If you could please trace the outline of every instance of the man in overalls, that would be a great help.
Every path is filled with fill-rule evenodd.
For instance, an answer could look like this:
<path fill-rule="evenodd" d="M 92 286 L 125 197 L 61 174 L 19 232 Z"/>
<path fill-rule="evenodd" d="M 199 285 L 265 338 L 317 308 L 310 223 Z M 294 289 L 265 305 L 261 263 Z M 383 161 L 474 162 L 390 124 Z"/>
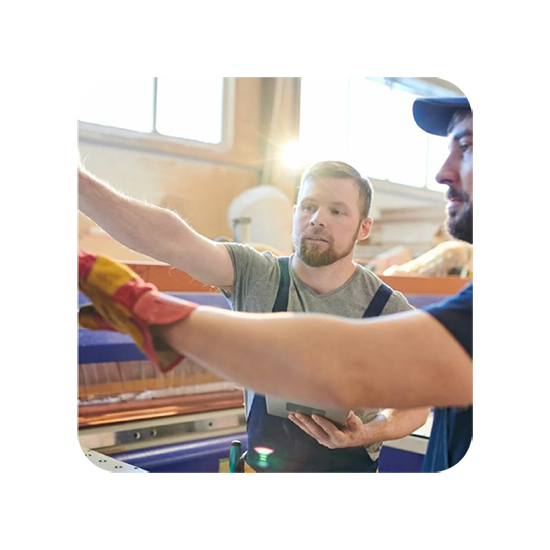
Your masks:
<path fill-rule="evenodd" d="M 293 241 L 296 253 L 289 257 L 276 258 L 268 254 L 260 255 L 249 247 L 236 243 L 226 244 L 234 269 L 234 282 L 230 290 L 222 289 L 236 310 L 250 312 L 315 312 L 359 319 L 412 310 L 402 293 L 394 292 L 369 270 L 353 262 L 355 243 L 369 236 L 372 220 L 369 216 L 372 198 L 372 188 L 370 182 L 349 165 L 341 162 L 320 162 L 310 167 L 302 176 L 293 222 Z M 429 411 L 425 408 L 404 411 L 371 409 L 361 409 L 351 412 L 342 430 L 320 415 L 290 414 L 288 419 L 267 414 L 265 396 L 245 389 L 248 447 L 244 469 L 265 472 L 375 472 L 378 467 L 378 458 L 383 440 L 404 437 L 423 424 Z M 341 376 L 347 376 L 344 368 Z"/>

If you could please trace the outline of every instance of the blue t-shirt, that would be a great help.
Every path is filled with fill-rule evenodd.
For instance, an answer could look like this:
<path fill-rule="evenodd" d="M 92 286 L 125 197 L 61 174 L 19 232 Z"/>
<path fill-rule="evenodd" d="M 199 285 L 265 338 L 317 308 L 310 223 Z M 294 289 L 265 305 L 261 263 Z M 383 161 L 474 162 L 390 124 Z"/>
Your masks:
<path fill-rule="evenodd" d="M 467 409 L 441 409 L 436 411 L 430 443 L 424 464 L 424 473 L 550 473 L 550 407 L 474 407 Z M 470 286 L 458 296 L 426 310 L 451 332 L 472 358 L 486 357 L 499 358 L 511 357 L 550 358 L 550 285 L 506 285 L 478 284 Z"/>

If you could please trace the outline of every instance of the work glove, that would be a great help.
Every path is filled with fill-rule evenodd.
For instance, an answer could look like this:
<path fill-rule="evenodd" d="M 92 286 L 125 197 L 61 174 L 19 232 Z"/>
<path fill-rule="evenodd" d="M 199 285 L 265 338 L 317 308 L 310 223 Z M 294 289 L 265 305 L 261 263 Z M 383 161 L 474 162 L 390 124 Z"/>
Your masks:
<path fill-rule="evenodd" d="M 108 257 L 89 253 L 79 250 L 78 255 L 78 270 L 79 288 L 90 300 L 93 304 L 82 306 L 79 310 L 79 325 L 90 330 L 105 330 L 114 331 L 130 335 L 138 347 L 160 372 L 167 373 L 183 360 L 184 356 L 174 350 L 163 341 L 152 336 L 149 326 L 170 324 L 185 319 L 199 304 L 174 298 L 159 292 L 155 285 L 147 283 L 127 266 Z"/>

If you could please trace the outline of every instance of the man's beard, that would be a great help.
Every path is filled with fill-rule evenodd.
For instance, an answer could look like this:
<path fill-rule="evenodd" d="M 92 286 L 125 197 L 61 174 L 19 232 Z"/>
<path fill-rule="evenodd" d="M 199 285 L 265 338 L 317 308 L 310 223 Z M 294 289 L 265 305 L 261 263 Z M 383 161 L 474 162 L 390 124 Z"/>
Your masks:
<path fill-rule="evenodd" d="M 471 242 L 470 223 L 470 198 L 466 192 L 453 189 L 450 189 L 448 196 L 449 200 L 457 199 L 462 201 L 462 208 L 457 212 L 450 211 L 447 223 L 448 223 L 449 232 L 454 238 L 468 243 Z"/>
<path fill-rule="evenodd" d="M 449 232 L 454 238 L 468 243 L 471 242 L 470 229 L 470 204 L 465 204 L 459 214 L 455 216 L 449 216 Z"/>
<path fill-rule="evenodd" d="M 313 237 L 314 235 L 309 234 L 305 239 L 303 234 L 300 238 L 298 245 L 296 248 L 296 254 L 305 264 L 311 267 L 321 267 L 333 264 L 350 253 L 355 248 L 355 240 L 352 241 L 347 249 L 339 253 L 335 250 L 333 244 L 329 241 L 326 248 L 322 245 L 317 245 L 307 241 L 307 237 Z"/>

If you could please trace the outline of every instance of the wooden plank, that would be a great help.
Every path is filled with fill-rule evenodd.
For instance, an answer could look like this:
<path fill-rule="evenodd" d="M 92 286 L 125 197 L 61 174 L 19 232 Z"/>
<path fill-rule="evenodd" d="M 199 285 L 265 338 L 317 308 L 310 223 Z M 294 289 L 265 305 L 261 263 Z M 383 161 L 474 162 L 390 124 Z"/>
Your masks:
<path fill-rule="evenodd" d="M 124 262 L 145 280 L 154 284 L 162 291 L 171 292 L 219 292 L 218 288 L 205 285 L 185 272 L 172 267 L 166 264 L 155 262 Z M 456 277 L 405 276 L 380 276 L 380 278 L 392 288 L 406 294 L 420 294 L 451 295 L 457 293 L 472 280 Z"/>
<path fill-rule="evenodd" d="M 411 294 L 451 295 L 456 293 L 466 286 L 472 280 L 458 277 L 441 277 L 419 276 L 380 276 L 381 279 L 393 289 L 401 292 L 406 295 Z"/>
<path fill-rule="evenodd" d="M 124 263 L 127 265 L 146 281 L 155 284 L 161 291 L 168 292 L 220 292 L 218 288 L 207 285 L 193 278 L 188 273 L 160 262 L 137 262 L 129 261 Z"/>

